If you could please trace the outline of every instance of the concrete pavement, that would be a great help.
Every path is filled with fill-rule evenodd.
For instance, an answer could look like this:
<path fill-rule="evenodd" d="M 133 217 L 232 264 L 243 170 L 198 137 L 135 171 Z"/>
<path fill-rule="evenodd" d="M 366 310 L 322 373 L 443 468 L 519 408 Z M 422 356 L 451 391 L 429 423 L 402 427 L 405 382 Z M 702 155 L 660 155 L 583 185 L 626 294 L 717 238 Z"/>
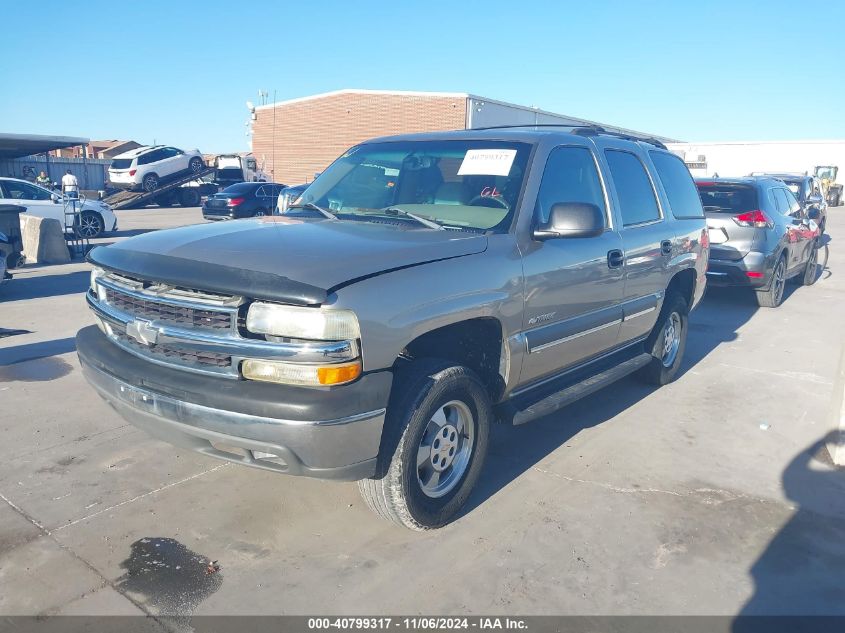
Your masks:
<path fill-rule="evenodd" d="M 656 391 L 629 378 L 537 423 L 517 428 L 495 427 L 484 475 L 463 517 L 443 530 L 418 535 L 381 521 L 368 512 L 354 485 L 285 477 L 221 463 L 154 440 L 124 422 L 92 392 L 81 376 L 72 341 L 77 329 L 92 322 L 83 301 L 88 267 L 82 263 L 24 269 L 0 293 L 0 328 L 28 331 L 0 339 L 0 614 L 399 614 L 636 614 L 845 613 L 845 471 L 834 467 L 824 449 L 834 380 L 843 339 L 845 248 L 837 248 L 837 235 L 845 235 L 845 207 L 830 211 L 830 259 L 814 287 L 791 287 L 780 309 L 761 309 L 747 292 L 711 290 L 692 318 L 683 374 L 675 383 Z M 122 235 L 202 221 L 199 208 L 118 212 Z M 206 573 L 214 560 L 220 571 Z"/>

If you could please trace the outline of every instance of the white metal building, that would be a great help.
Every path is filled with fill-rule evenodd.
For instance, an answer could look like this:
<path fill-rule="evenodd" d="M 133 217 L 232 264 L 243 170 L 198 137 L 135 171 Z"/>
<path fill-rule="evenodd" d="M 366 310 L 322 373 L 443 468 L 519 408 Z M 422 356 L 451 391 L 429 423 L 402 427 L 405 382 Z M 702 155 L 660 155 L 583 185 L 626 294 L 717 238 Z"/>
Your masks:
<path fill-rule="evenodd" d="M 815 166 L 826 165 L 835 165 L 845 172 L 845 140 L 810 140 L 806 141 L 725 142 L 695 143 L 667 143 L 668 148 L 683 158 L 694 177 L 733 176 L 745 176 L 755 172 L 791 172 L 812 174 Z"/>

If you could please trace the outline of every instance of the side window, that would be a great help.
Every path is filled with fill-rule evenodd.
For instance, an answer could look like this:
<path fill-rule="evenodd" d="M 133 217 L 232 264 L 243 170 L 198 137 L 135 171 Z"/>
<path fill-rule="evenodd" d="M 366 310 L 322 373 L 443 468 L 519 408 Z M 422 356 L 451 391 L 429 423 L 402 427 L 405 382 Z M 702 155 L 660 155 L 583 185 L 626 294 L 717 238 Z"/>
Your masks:
<path fill-rule="evenodd" d="M 801 207 L 794 195 L 788 190 L 782 190 L 786 196 L 788 208 L 788 214 L 794 214 L 800 211 Z"/>
<path fill-rule="evenodd" d="M 701 200 L 694 182 L 687 167 L 679 157 L 668 153 L 652 151 L 650 157 L 655 166 L 658 177 L 666 193 L 672 213 L 675 218 L 704 218 L 704 212 L 701 204 Z"/>
<path fill-rule="evenodd" d="M 8 181 L 4 183 L 6 191 L 6 197 L 19 200 L 46 200 L 50 199 L 51 195 L 48 191 L 39 188 L 24 182 Z"/>
<path fill-rule="evenodd" d="M 635 155 L 629 152 L 616 150 L 606 150 L 606 156 L 619 200 L 623 225 L 628 226 L 640 224 L 660 219 L 659 209 L 649 177 L 643 164 Z"/>
<path fill-rule="evenodd" d="M 551 207 L 558 202 L 577 202 L 594 204 L 606 214 L 605 200 L 595 160 L 591 151 L 585 147 L 557 147 L 550 153 L 541 182 L 535 213 L 540 222 L 548 221 Z"/>
<path fill-rule="evenodd" d="M 780 188 L 776 188 L 772 190 L 776 204 L 777 211 L 784 215 L 788 215 L 790 206 L 786 194 L 787 194 L 787 190 Z"/>
<path fill-rule="evenodd" d="M 140 167 L 140 165 L 146 165 L 157 160 L 156 156 L 158 153 L 157 149 L 142 155 L 137 158 L 137 163 Z"/>

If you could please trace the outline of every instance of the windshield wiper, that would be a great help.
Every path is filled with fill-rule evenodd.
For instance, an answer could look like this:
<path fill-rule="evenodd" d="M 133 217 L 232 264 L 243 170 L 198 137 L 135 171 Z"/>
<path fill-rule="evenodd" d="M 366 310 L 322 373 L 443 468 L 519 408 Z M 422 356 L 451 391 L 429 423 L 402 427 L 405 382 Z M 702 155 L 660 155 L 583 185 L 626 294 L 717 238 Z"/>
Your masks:
<path fill-rule="evenodd" d="M 303 204 L 295 205 L 290 206 L 289 209 L 300 208 L 305 209 L 314 210 L 320 213 L 328 219 L 335 220 L 339 219 L 334 213 L 311 202 L 308 202 Z"/>
<path fill-rule="evenodd" d="M 393 206 L 391 207 L 387 207 L 381 210 L 382 212 L 399 214 L 408 217 L 429 228 L 440 230 L 445 230 L 445 226 L 431 219 L 420 216 L 398 207 Z"/>

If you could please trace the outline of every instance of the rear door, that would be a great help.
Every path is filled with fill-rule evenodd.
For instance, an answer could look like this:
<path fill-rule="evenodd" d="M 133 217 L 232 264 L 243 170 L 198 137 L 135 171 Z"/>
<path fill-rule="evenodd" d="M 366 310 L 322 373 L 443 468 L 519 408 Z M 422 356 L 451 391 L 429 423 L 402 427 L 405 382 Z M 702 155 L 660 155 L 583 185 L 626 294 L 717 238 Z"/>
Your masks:
<path fill-rule="evenodd" d="M 527 350 L 520 381 L 524 384 L 573 366 L 605 352 L 616 345 L 622 314 L 620 304 L 623 289 L 622 266 L 608 266 L 608 253 L 621 253 L 621 239 L 614 229 L 606 192 L 593 150 L 585 144 L 560 145 L 551 150 L 545 166 L 534 212 L 534 226 L 547 219 L 552 205 L 559 202 L 581 202 L 593 204 L 605 212 L 607 229 L 597 237 L 570 239 L 560 238 L 529 242 L 523 253 L 523 266 L 525 279 L 524 330 Z"/>
<path fill-rule="evenodd" d="M 632 341 L 649 333 L 657 320 L 659 307 L 668 283 L 669 268 L 675 237 L 672 226 L 666 219 L 659 203 L 655 185 L 641 157 L 631 149 L 630 143 L 621 143 L 615 139 L 602 139 L 603 157 L 606 161 L 613 184 L 611 188 L 619 222 L 624 254 L 624 272 L 623 321 L 620 331 L 620 344 Z"/>
<path fill-rule="evenodd" d="M 779 210 L 782 209 L 783 220 L 787 225 L 788 258 L 787 267 L 789 273 L 793 273 L 805 263 L 809 255 L 809 249 L 812 245 L 810 238 L 814 237 L 809 230 L 803 223 L 804 213 L 799 203 L 790 190 L 785 188 L 775 188 L 773 191 Z"/>
<path fill-rule="evenodd" d="M 764 230 L 754 226 L 755 213 L 762 213 L 757 187 L 751 183 L 712 181 L 698 181 L 697 185 L 706 217 L 710 241 L 710 259 L 715 260 L 739 261 L 751 251 L 758 236 L 758 232 Z"/>

